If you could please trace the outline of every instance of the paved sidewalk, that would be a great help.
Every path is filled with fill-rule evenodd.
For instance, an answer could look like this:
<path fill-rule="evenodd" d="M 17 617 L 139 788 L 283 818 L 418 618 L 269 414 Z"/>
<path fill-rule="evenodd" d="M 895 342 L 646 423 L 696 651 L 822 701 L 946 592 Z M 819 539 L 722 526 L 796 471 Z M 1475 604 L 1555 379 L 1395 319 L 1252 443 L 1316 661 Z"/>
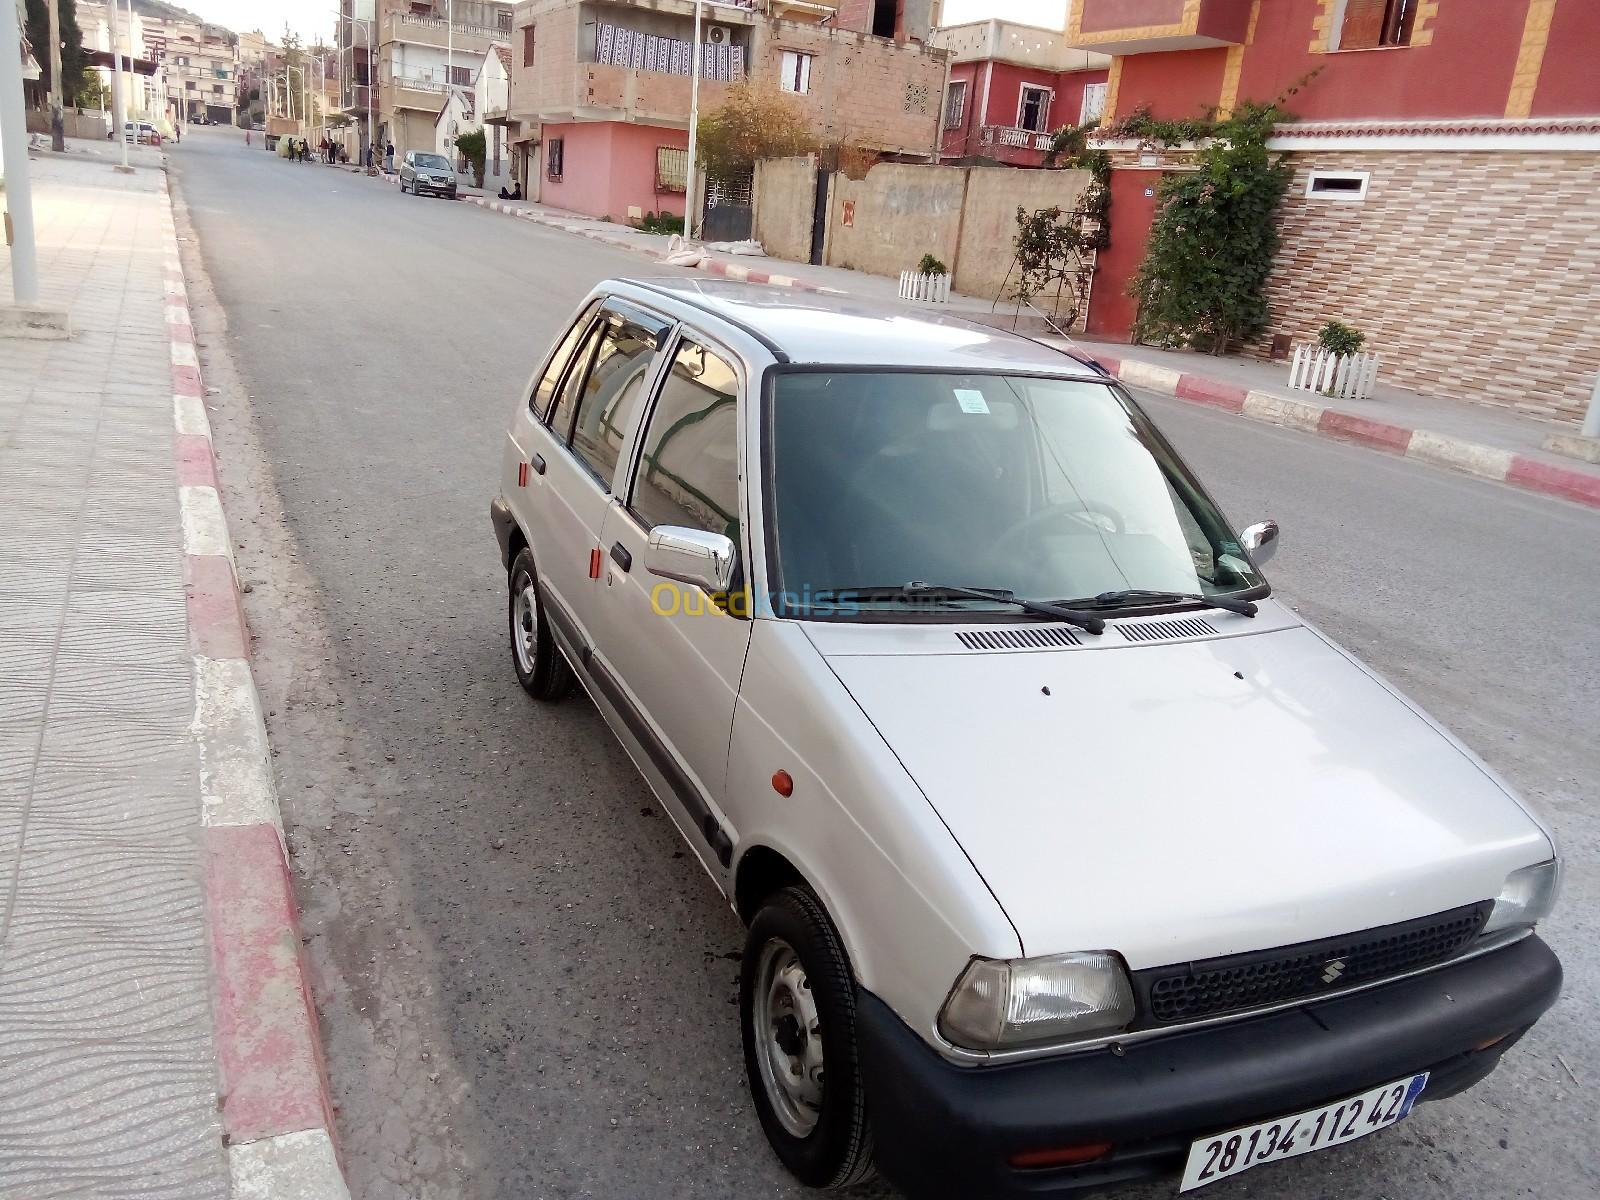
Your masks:
<path fill-rule="evenodd" d="M 334 1200 L 344 1195 L 334 1158 L 313 1017 L 305 996 L 270 774 L 215 475 L 165 178 L 158 155 L 142 152 L 128 176 L 96 152 L 32 158 L 42 302 L 68 307 L 74 335 L 65 341 L 0 340 L 0 868 L 0 1197 L 119 1196 L 199 1200 L 279 1195 Z M 0 247 L 0 296 L 10 297 L 9 253 Z"/>

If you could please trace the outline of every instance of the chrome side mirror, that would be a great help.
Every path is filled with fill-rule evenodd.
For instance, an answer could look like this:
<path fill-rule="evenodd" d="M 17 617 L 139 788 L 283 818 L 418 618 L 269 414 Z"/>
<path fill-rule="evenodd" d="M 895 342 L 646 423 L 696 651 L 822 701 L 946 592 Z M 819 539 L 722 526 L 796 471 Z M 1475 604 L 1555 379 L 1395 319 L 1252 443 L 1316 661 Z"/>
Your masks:
<path fill-rule="evenodd" d="M 737 558 L 735 544 L 726 536 L 686 527 L 658 526 L 649 532 L 646 554 L 646 568 L 650 574 L 696 587 L 714 595 L 729 591 L 734 576 Z"/>
<path fill-rule="evenodd" d="M 1253 563 L 1258 567 L 1264 565 L 1276 552 L 1280 531 L 1278 523 L 1272 520 L 1267 520 L 1250 525 L 1241 532 L 1241 545 Z"/>

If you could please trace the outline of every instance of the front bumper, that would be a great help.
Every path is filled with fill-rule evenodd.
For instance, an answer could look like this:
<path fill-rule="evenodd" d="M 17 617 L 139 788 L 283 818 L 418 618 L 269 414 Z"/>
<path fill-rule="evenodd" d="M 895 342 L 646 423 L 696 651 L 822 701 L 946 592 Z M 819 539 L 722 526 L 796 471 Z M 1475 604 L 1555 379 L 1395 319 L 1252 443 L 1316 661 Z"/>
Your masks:
<path fill-rule="evenodd" d="M 1489 1075 L 1501 1056 L 1558 998 L 1562 976 L 1559 961 L 1543 942 L 1532 935 L 1515 944 L 1448 967 L 1364 991 L 1260 1016 L 1104 1049 L 984 1068 L 957 1067 L 939 1056 L 875 996 L 862 990 L 858 1001 L 859 1049 L 881 1172 L 916 1200 L 1060 1196 L 1181 1170 L 1191 1141 L 1203 1135 L 1306 1109 L 1427 1069 L 1431 1074 L 1422 1102 L 1454 1095 Z M 1109 1141 L 1115 1149 L 1092 1164 L 1021 1170 L 1008 1164 L 1011 1154 Z"/>

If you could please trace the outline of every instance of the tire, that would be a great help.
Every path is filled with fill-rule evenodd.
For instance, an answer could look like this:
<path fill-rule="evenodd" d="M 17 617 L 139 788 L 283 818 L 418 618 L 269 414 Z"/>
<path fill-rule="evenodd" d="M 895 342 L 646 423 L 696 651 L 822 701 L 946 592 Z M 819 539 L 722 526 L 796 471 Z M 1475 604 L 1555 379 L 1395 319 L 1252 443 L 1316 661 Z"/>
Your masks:
<path fill-rule="evenodd" d="M 840 939 L 818 898 L 807 887 L 789 886 L 771 895 L 751 923 L 743 957 L 739 994 L 742 1034 L 748 1082 L 762 1128 L 779 1159 L 800 1182 L 811 1187 L 834 1189 L 851 1187 L 873 1177 L 873 1139 L 857 1055 L 854 978 Z M 803 1081 L 787 1088 L 776 1079 L 788 1067 L 787 1079 Z"/>
<path fill-rule="evenodd" d="M 515 557 L 509 571 L 508 625 L 512 662 L 520 684 L 532 697 L 549 702 L 558 701 L 570 691 L 573 681 L 572 671 L 552 639 L 544 614 L 531 550 L 525 545 Z"/>
<path fill-rule="evenodd" d="M 402 195 L 406 194 L 407 188 L 406 182 L 402 176 L 399 182 L 399 189 Z"/>

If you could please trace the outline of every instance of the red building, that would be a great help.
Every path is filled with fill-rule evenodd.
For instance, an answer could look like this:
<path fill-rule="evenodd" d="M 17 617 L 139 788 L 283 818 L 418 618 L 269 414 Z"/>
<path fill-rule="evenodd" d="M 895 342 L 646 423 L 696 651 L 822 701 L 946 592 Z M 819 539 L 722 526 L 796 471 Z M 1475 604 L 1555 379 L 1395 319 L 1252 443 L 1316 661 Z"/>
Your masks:
<path fill-rule="evenodd" d="M 1258 350 L 1309 337 L 1327 320 L 1339 319 L 1364 329 L 1390 381 L 1560 418 L 1579 416 L 1600 362 L 1600 3 L 1594 0 L 1072 0 L 1065 41 L 1078 49 L 1111 55 L 1106 122 L 1144 107 L 1162 119 L 1226 113 L 1243 101 L 1269 101 L 1302 84 L 1285 105 L 1295 116 L 1268 146 L 1289 155 L 1296 173 L 1280 219 L 1283 245 L 1269 290 L 1273 324 Z M 1102 256 L 1089 318 L 1090 332 L 1126 338 L 1134 317 L 1125 286 L 1141 259 L 1161 173 L 1185 169 L 1185 154 L 1161 147 L 1109 142 L 1114 156 L 1111 248 Z"/>
<path fill-rule="evenodd" d="M 1106 96 L 1110 59 L 1104 54 L 1069 48 L 1062 32 L 997 19 L 937 29 L 930 41 L 951 52 L 951 69 L 944 100 L 941 157 L 945 161 L 991 160 L 1018 166 L 1040 166 L 1056 129 L 1099 119 Z"/>

